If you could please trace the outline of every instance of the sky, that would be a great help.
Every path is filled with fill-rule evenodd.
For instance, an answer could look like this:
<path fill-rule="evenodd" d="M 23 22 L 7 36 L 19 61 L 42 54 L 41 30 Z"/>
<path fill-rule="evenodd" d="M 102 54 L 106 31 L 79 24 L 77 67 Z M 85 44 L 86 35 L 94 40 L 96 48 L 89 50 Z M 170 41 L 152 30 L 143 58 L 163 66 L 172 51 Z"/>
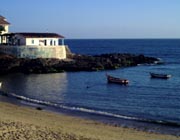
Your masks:
<path fill-rule="evenodd" d="M 180 38 L 180 0 L 1 0 L 0 5 L 0 15 L 4 16 L 11 24 L 10 28 L 10 32 L 54 32 L 62 35 L 68 38 L 82 39 L 91 38 Z"/>

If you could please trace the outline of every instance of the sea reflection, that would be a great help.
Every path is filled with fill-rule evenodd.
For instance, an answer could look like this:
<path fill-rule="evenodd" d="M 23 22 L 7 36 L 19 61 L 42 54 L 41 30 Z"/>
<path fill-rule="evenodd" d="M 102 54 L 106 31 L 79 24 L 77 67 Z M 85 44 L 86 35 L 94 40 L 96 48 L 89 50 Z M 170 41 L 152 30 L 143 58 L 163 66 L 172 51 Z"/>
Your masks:
<path fill-rule="evenodd" d="M 59 103 L 63 103 L 64 98 L 66 89 L 67 87 L 67 74 L 65 73 L 59 73 L 57 74 L 32 74 L 28 75 L 20 74 L 12 74 L 0 77 L 0 82 L 1 80 L 3 84 L 1 90 L 9 93 L 13 93 L 30 98 L 37 99 L 40 97 L 41 100 Z"/>

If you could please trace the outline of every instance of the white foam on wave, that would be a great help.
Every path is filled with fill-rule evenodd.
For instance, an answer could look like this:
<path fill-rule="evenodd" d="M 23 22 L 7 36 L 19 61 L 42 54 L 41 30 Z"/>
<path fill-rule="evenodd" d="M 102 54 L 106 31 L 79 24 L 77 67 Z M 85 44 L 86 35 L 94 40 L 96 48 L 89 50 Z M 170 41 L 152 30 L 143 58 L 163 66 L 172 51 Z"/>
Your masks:
<path fill-rule="evenodd" d="M 179 126 L 180 124 L 178 124 L 171 122 L 166 122 L 165 120 L 165 122 L 161 120 L 152 120 L 134 117 L 127 116 L 118 114 L 115 114 L 103 111 L 96 110 L 90 109 L 79 107 L 74 107 L 62 105 L 54 103 L 48 101 L 44 101 L 30 98 L 23 96 L 12 93 L 6 93 L 6 95 L 13 96 L 11 97 L 15 98 L 29 102 L 39 104 L 46 105 L 48 106 L 55 107 L 68 110 L 84 112 L 85 113 L 87 113 L 99 115 L 111 117 L 123 119 L 130 120 L 138 121 L 151 122 L 162 124 L 170 124 L 177 125 Z"/>
<path fill-rule="evenodd" d="M 98 115 L 102 115 L 106 116 L 119 118 L 131 120 L 139 120 L 138 118 L 134 117 L 125 116 L 117 114 L 115 114 L 107 112 L 101 111 L 90 109 L 79 107 L 74 107 L 66 106 L 50 102 L 46 101 L 42 101 L 40 100 L 34 99 L 19 95 L 12 93 L 10 93 L 8 94 L 16 98 L 26 101 L 39 104 L 47 105 L 49 106 L 56 107 L 69 110 L 78 111 L 82 112 L 95 114 Z"/>

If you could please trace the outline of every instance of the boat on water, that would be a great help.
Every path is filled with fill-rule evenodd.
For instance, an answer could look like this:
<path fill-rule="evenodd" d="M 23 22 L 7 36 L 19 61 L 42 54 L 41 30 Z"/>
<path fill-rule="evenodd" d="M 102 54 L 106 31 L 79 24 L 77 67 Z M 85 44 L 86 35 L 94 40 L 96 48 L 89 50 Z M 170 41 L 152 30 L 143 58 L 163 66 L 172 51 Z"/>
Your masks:
<path fill-rule="evenodd" d="M 106 75 L 108 83 L 113 83 L 123 85 L 127 85 L 129 82 L 129 80 L 125 79 L 123 79 L 111 76 L 107 74 Z"/>
<path fill-rule="evenodd" d="M 170 78 L 172 76 L 169 74 L 160 74 L 154 73 L 150 73 L 151 77 L 151 78 L 155 78 L 166 79 Z"/>
<path fill-rule="evenodd" d="M 0 82 L 0 89 L 2 85 L 2 82 Z"/>

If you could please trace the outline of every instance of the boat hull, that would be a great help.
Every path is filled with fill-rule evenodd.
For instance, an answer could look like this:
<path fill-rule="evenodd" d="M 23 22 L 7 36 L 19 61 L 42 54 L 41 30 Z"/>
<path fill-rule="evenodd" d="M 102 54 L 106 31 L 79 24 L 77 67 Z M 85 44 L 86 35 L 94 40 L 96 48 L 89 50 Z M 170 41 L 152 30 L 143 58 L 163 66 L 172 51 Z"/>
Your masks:
<path fill-rule="evenodd" d="M 168 79 L 172 76 L 169 74 L 160 74 L 150 73 L 152 79 L 153 78 L 157 78 L 164 79 Z"/>
<path fill-rule="evenodd" d="M 111 75 L 107 75 L 106 74 L 108 83 L 113 83 L 122 85 L 126 85 L 130 82 L 126 79 L 122 79 L 110 76 Z"/>

